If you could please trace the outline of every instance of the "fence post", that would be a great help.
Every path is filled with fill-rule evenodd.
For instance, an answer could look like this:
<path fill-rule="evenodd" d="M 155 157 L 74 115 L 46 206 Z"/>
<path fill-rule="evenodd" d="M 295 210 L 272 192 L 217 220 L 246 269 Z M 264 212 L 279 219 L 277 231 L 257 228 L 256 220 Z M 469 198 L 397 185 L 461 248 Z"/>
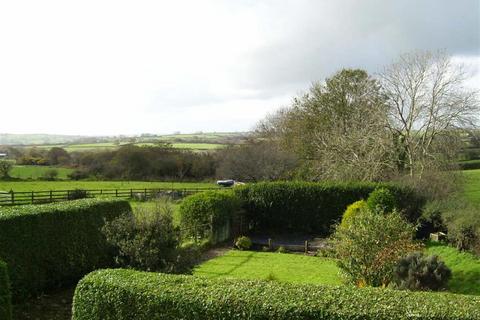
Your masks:
<path fill-rule="evenodd" d="M 50 192 L 50 202 L 53 202 L 53 194 L 51 189 Z"/>
<path fill-rule="evenodd" d="M 144 194 L 144 199 L 147 200 L 147 190 L 145 187 Z"/>
<path fill-rule="evenodd" d="M 15 203 L 14 191 L 12 189 L 11 194 L 11 202 L 13 206 Z"/>
<path fill-rule="evenodd" d="M 133 199 L 133 189 L 130 189 L 130 198 Z"/>
<path fill-rule="evenodd" d="M 305 251 L 305 254 L 309 253 L 308 252 L 308 240 L 306 240 L 305 243 L 305 249 L 304 247 Z"/>
<path fill-rule="evenodd" d="M 268 240 L 268 247 L 271 251 L 273 249 L 272 244 L 272 240 L 270 237 Z"/>
<path fill-rule="evenodd" d="M 118 189 L 115 189 L 115 197 L 118 197 Z"/>
<path fill-rule="evenodd" d="M 31 194 L 31 203 L 34 204 L 34 191 L 32 191 Z"/>

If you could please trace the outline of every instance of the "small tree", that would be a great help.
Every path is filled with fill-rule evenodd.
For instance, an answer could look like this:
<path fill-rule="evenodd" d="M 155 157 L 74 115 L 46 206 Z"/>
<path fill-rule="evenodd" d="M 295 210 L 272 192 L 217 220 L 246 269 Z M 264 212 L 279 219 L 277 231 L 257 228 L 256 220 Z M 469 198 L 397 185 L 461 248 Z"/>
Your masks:
<path fill-rule="evenodd" d="M 4 160 L 0 160 L 0 179 L 5 179 L 10 177 L 10 172 L 13 167 L 13 163 L 12 161 Z"/>
<path fill-rule="evenodd" d="M 394 270 L 398 260 L 409 253 L 416 250 L 420 247 L 412 241 L 416 227 L 410 224 L 397 212 L 379 214 L 367 208 L 362 208 L 360 213 L 350 217 L 349 223 L 338 226 L 333 238 L 333 242 L 339 259 L 339 266 L 348 282 L 360 286 L 386 286 L 393 280 Z"/>

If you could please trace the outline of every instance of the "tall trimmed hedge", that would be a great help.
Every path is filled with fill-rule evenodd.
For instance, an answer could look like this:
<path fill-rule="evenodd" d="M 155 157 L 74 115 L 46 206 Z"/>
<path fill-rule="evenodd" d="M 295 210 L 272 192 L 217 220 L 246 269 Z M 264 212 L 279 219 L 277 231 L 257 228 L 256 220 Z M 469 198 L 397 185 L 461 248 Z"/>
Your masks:
<path fill-rule="evenodd" d="M 438 293 L 399 291 L 384 289 L 325 286 L 313 285 L 298 285 L 269 282 L 241 280 L 216 280 L 187 276 L 170 275 L 117 269 L 96 271 L 83 278 L 76 288 L 73 305 L 73 320 L 151 320 L 170 319 L 195 320 L 236 319 L 314 320 L 399 320 L 404 319 L 427 320 L 480 320 L 480 297 Z"/>
<path fill-rule="evenodd" d="M 230 236 L 229 233 L 230 223 L 234 215 L 240 208 L 240 201 L 232 191 L 208 191 L 189 196 L 183 200 L 180 206 L 181 218 L 180 224 L 182 229 L 187 236 L 195 236 L 199 234 L 208 236 L 213 243 L 225 240 Z"/>
<path fill-rule="evenodd" d="M 12 320 L 11 307 L 11 299 L 10 286 L 7 268 L 7 266 L 4 262 L 0 260 L 0 319 L 5 320 Z"/>
<path fill-rule="evenodd" d="M 107 243 L 101 229 L 106 220 L 110 220 L 126 212 L 131 212 L 131 208 L 128 202 L 123 200 L 111 200 L 84 199 L 73 201 L 42 205 L 33 205 L 4 208 L 0 208 L 0 257 L 7 263 L 12 289 L 12 297 L 17 300 L 36 295 L 49 288 L 63 285 L 77 280 L 87 273 L 98 268 L 111 266 L 113 262 L 113 254 L 112 249 Z"/>
<path fill-rule="evenodd" d="M 343 213 L 348 205 L 362 199 L 366 200 L 371 192 L 380 187 L 387 189 L 394 195 L 400 208 L 404 211 L 405 216 L 409 221 L 414 222 L 419 218 L 423 201 L 409 188 L 391 184 L 361 183 L 320 183 L 298 182 L 265 182 L 263 183 L 251 184 L 237 188 L 235 192 L 242 202 L 247 212 L 246 217 L 250 224 L 254 226 L 254 231 L 266 232 L 290 232 L 313 233 L 325 235 L 329 234 L 332 225 L 340 220 Z"/>

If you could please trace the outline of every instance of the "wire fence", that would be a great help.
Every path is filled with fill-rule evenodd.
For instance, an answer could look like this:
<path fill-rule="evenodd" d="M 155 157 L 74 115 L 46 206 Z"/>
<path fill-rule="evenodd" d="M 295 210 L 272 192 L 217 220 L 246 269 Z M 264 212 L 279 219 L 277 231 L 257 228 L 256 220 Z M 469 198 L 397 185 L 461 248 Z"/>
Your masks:
<path fill-rule="evenodd" d="M 147 188 L 141 189 L 97 189 L 87 190 L 83 189 L 69 190 L 55 190 L 41 191 L 19 192 L 12 191 L 8 192 L 4 192 L 0 191 L 0 206 L 7 206 L 31 204 L 38 204 L 72 200 L 80 198 L 115 198 L 141 200 L 147 200 L 165 196 L 171 197 L 177 199 L 199 192 L 215 190 L 219 190 L 219 188 L 188 188 L 180 189 L 158 188 L 151 189 Z"/>

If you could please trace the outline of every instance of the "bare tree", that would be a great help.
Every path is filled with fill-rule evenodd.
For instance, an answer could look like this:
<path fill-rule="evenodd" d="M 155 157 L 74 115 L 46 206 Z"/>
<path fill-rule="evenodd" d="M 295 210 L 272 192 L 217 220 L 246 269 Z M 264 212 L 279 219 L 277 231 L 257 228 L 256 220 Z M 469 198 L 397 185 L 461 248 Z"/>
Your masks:
<path fill-rule="evenodd" d="M 453 62 L 450 56 L 442 52 L 433 53 L 429 52 L 419 52 L 400 56 L 398 61 L 387 67 L 380 76 L 383 92 L 386 96 L 389 109 L 389 127 L 396 139 L 400 154 L 404 157 L 403 168 L 408 170 L 411 177 L 416 176 L 420 177 L 431 163 L 438 163 L 445 155 L 444 151 L 458 144 L 449 144 L 448 147 L 439 141 L 449 141 L 456 136 L 458 137 L 459 129 L 463 130 L 474 126 L 480 111 L 476 92 L 468 89 L 463 85 L 466 77 L 463 67 Z"/>

